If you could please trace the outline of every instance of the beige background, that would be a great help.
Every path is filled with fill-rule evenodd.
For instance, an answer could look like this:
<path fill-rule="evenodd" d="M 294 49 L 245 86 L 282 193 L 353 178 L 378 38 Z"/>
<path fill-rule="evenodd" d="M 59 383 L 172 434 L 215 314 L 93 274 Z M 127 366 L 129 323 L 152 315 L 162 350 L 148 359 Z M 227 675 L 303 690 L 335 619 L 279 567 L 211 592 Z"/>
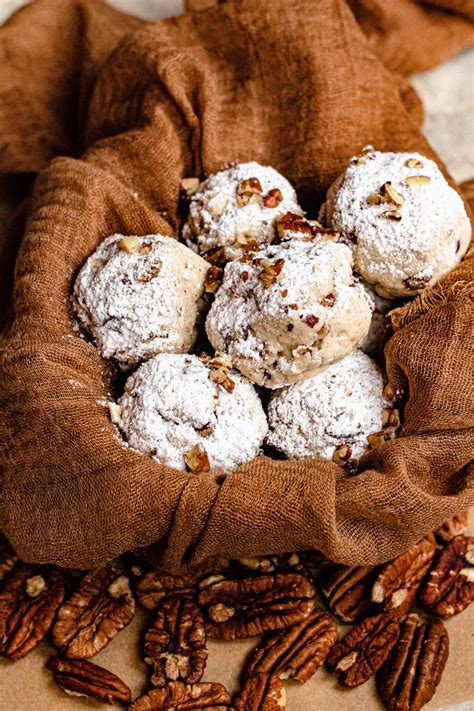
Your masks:
<path fill-rule="evenodd" d="M 433 71 L 414 77 L 413 81 L 425 104 L 426 113 L 425 132 L 455 178 L 460 181 L 474 176 L 474 50 L 463 54 Z M 53 685 L 50 673 L 44 669 L 44 663 L 54 650 L 44 642 L 40 647 L 23 660 L 14 664 L 0 659 L 0 711 L 61 711 L 104 708 L 100 704 L 87 700 L 67 697 Z M 437 693 L 431 703 L 424 707 L 427 711 L 474 711 L 474 604 L 468 611 L 446 622 L 452 644 L 447 667 Z M 349 693 L 338 687 L 334 677 L 321 670 L 304 686 L 287 683 L 288 711 L 367 711 L 375 711 L 383 708 L 376 696 L 373 681 Z M 147 622 L 144 613 L 139 611 L 133 623 L 93 660 L 117 674 L 130 685 L 135 696 L 143 691 L 148 667 L 140 661 L 140 640 Z M 247 653 L 254 645 L 255 641 L 243 641 L 235 644 L 210 643 L 210 654 L 205 679 L 223 682 L 231 692 L 237 690 L 239 670 Z M 113 0 L 112 5 L 147 18 L 154 19 L 182 12 L 182 0 Z M 25 1 L 22 0 L 0 0 L 0 22 Z M 474 519 L 470 525 L 474 531 Z"/>

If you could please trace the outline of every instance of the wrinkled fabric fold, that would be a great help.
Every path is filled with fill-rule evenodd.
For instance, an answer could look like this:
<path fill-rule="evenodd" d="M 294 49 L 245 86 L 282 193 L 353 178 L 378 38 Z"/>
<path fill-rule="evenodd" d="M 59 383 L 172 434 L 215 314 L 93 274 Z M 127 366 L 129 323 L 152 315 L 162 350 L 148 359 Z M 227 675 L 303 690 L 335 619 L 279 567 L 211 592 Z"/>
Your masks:
<path fill-rule="evenodd" d="M 293 182 L 304 207 L 315 216 L 328 188 L 352 155 L 369 142 L 381 150 L 419 151 L 441 163 L 420 132 L 420 103 L 406 80 L 389 70 L 383 50 L 403 41 L 378 35 L 375 43 L 344 0 L 231 0 L 217 7 L 156 23 L 144 23 L 123 15 L 94 0 L 38 0 L 1 29 L 0 99 L 0 172 L 39 172 L 29 204 L 26 226 L 17 257 L 12 300 L 12 322 L 1 343 L 0 406 L 2 486 L 0 496 L 0 521 L 20 556 L 27 561 L 52 562 L 71 567 L 91 567 L 125 551 L 161 543 L 165 564 L 171 569 L 218 554 L 232 557 L 313 548 L 344 563 L 373 563 L 390 558 L 453 515 L 474 503 L 472 468 L 474 417 L 472 351 L 466 334 L 472 329 L 472 260 L 467 260 L 433 289 L 393 316 L 394 334 L 386 349 L 388 377 L 406 393 L 403 436 L 365 455 L 361 474 L 350 479 L 335 463 L 321 460 L 277 461 L 261 456 L 224 479 L 212 473 L 196 476 L 172 470 L 125 447 L 109 418 L 106 403 L 114 394 L 115 371 L 73 327 L 68 294 L 78 270 L 100 241 L 113 232 L 177 234 L 182 220 L 179 190 L 181 177 L 211 173 L 235 161 L 255 160 L 276 167 Z M 43 36 L 25 57 L 22 50 L 33 22 L 41 23 Z M 448 23 L 455 38 L 448 51 L 467 45 L 464 15 L 461 29 Z M 421 61 L 404 46 L 398 72 Z M 446 25 L 433 30 L 431 13 L 427 28 L 435 55 L 434 37 L 445 38 Z M 14 119 L 14 105 L 23 94 L 26 109 L 17 124 Z M 30 65 L 42 57 L 49 42 L 51 51 L 29 81 Z M 65 56 L 58 60 L 58 42 Z"/>

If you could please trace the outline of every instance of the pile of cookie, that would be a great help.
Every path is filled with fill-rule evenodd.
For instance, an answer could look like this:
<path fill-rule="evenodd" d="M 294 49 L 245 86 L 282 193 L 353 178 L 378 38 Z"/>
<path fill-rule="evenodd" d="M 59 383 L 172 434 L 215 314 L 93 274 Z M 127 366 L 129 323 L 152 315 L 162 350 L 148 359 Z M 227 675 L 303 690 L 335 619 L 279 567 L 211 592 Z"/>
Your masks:
<path fill-rule="evenodd" d="M 106 237 L 82 268 L 74 284 L 73 305 L 77 318 L 104 358 L 111 359 L 129 375 L 124 390 L 108 407 L 125 445 L 166 465 L 199 474 L 212 470 L 226 474 L 263 452 L 291 458 L 324 457 L 356 472 L 361 454 L 395 436 L 400 424 L 393 388 L 384 388 L 384 373 L 374 357 L 380 356 L 387 330 L 386 314 L 396 305 L 430 287 L 460 262 L 468 247 L 472 230 L 462 201 L 432 161 L 416 153 L 380 152 L 368 147 L 355 157 L 329 190 L 318 220 L 306 218 L 292 185 L 275 169 L 252 162 L 235 165 L 200 181 L 196 177 L 182 180 L 188 203 L 188 216 L 179 239 L 161 235 L 114 235 Z"/>
<path fill-rule="evenodd" d="M 143 559 L 130 556 L 88 573 L 19 562 L 5 540 L 0 546 L 0 654 L 13 662 L 23 658 L 47 637 L 58 652 L 46 664 L 58 686 L 67 693 L 87 697 L 111 704 L 127 704 L 132 711 L 275 711 L 286 708 L 285 682 L 305 683 L 324 665 L 344 687 L 355 688 L 375 676 L 380 699 L 389 711 L 417 711 L 432 698 L 441 679 L 449 654 L 448 632 L 440 618 L 448 618 L 463 611 L 474 599 L 474 537 L 466 534 L 467 514 L 461 514 L 396 558 L 379 566 L 349 567 L 332 563 L 316 552 L 268 556 L 235 560 L 213 559 L 182 575 L 169 575 Z M 142 644 L 142 658 L 151 670 L 148 687 L 133 703 L 131 689 L 112 672 L 87 660 L 105 648 L 134 617 L 136 598 L 150 616 Z M 221 683 L 202 681 L 208 657 L 207 639 L 234 640 L 260 637 L 242 669 L 240 690 L 232 697 Z"/>

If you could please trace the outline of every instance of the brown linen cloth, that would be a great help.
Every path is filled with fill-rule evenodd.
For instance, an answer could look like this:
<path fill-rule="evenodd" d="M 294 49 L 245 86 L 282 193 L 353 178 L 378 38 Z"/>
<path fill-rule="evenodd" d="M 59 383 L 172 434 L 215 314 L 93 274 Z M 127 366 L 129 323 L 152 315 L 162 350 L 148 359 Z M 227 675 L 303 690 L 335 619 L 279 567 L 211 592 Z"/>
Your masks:
<path fill-rule="evenodd" d="M 385 34 L 374 20 L 375 43 L 364 33 L 344 0 L 232 0 L 218 7 L 149 25 L 113 11 L 96 0 L 40 0 L 17 14 L 0 32 L 0 172 L 39 173 L 33 193 L 15 271 L 12 322 L 3 340 L 0 382 L 3 479 L 0 510 L 3 527 L 22 559 L 88 568 L 122 552 L 162 541 L 165 565 L 173 567 L 217 554 L 233 557 L 316 547 L 335 560 L 351 563 L 372 563 L 390 558 L 454 514 L 474 503 L 472 353 L 468 336 L 472 328 L 472 260 L 468 260 L 432 290 L 395 315 L 395 333 L 386 350 L 389 381 L 405 390 L 404 435 L 365 455 L 362 474 L 350 479 L 335 463 L 321 460 L 277 461 L 261 456 L 222 480 L 213 474 L 196 476 L 174 471 L 122 446 L 103 404 L 113 384 L 111 370 L 92 345 L 73 332 L 68 297 L 76 272 L 99 242 L 112 232 L 176 234 L 179 224 L 178 204 L 180 177 L 212 172 L 234 161 L 254 160 L 275 166 L 295 184 L 304 206 L 314 215 L 330 183 L 344 168 L 349 157 L 369 142 L 383 150 L 415 150 L 437 159 L 419 131 L 421 114 L 415 93 L 373 54 L 383 51 Z M 449 52 L 472 42 L 474 30 L 466 19 L 404 2 L 410 22 L 416 15 L 419 37 L 426 30 L 430 38 L 430 64 L 446 56 L 443 40 L 450 35 Z M 406 34 L 399 28 L 388 43 L 399 37 L 402 68 L 407 66 Z M 415 50 L 409 68 L 418 67 Z"/>

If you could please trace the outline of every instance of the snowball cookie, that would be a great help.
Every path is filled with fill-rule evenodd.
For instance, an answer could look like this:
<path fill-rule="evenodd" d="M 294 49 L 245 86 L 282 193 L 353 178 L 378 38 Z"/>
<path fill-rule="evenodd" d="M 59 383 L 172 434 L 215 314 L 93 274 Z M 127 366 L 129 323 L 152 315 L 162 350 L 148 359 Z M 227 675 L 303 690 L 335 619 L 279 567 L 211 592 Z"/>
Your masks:
<path fill-rule="evenodd" d="M 73 295 L 73 304 L 80 323 L 93 337 L 103 357 L 116 359 L 121 367 L 126 369 L 161 352 L 186 352 L 192 347 L 197 333 L 196 323 L 202 304 L 200 299 L 209 265 L 200 257 L 173 238 L 159 235 L 127 236 L 116 234 L 105 239 L 88 259 L 76 279 Z"/>
<path fill-rule="evenodd" d="M 332 364 L 313 377 L 273 393 L 268 406 L 268 419 L 270 430 L 266 441 L 289 458 L 319 457 L 332 459 L 336 450 L 343 445 L 348 445 L 347 458 L 359 458 L 368 448 L 367 436 L 382 430 L 384 409 L 387 405 L 382 394 L 384 383 L 382 372 L 371 358 L 357 350 L 336 363 Z"/>
<path fill-rule="evenodd" d="M 471 227 L 461 197 L 446 181 L 436 164 L 418 153 L 396 153 L 375 151 L 369 147 L 360 155 L 354 158 L 344 174 L 331 187 L 322 214 L 328 224 L 340 231 L 354 253 L 355 270 L 383 296 L 406 296 L 415 295 L 435 283 L 458 264 L 467 250 L 471 234 Z"/>
<path fill-rule="evenodd" d="M 197 247 L 198 252 L 213 263 L 221 265 L 240 256 L 246 251 L 259 249 L 261 244 L 271 243 L 276 236 L 276 219 L 288 212 L 303 214 L 297 202 L 296 194 L 290 183 L 272 167 L 264 166 L 254 162 L 240 164 L 212 175 L 200 185 L 196 193 L 191 197 L 188 221 L 183 230 L 183 236 L 189 246 Z"/>
<path fill-rule="evenodd" d="M 389 312 L 402 302 L 382 297 L 366 284 L 363 284 L 365 290 L 372 302 L 372 316 L 369 331 L 362 343 L 361 350 L 371 357 L 377 359 L 382 353 L 382 349 L 386 341 L 390 323 L 387 317 L 388 312 Z"/>
<path fill-rule="evenodd" d="M 251 384 L 232 369 L 229 362 L 217 356 L 205 362 L 194 355 L 161 354 L 141 365 L 126 382 L 124 394 L 120 400 L 122 422 L 121 427 L 130 446 L 139 451 L 148 454 L 161 463 L 182 470 L 187 468 L 196 473 L 214 469 L 230 471 L 257 456 L 268 430 L 266 417 L 260 400 Z"/>
<path fill-rule="evenodd" d="M 369 328 L 371 317 L 370 301 L 363 288 L 353 276 L 351 250 L 345 245 L 320 239 L 292 240 L 276 245 L 270 245 L 256 254 L 248 255 L 229 263 L 224 270 L 223 283 L 218 292 L 206 320 L 206 330 L 210 341 L 216 351 L 228 353 L 234 365 L 252 381 L 270 388 L 278 387 L 307 378 L 323 366 L 343 357 L 360 345 Z"/>

